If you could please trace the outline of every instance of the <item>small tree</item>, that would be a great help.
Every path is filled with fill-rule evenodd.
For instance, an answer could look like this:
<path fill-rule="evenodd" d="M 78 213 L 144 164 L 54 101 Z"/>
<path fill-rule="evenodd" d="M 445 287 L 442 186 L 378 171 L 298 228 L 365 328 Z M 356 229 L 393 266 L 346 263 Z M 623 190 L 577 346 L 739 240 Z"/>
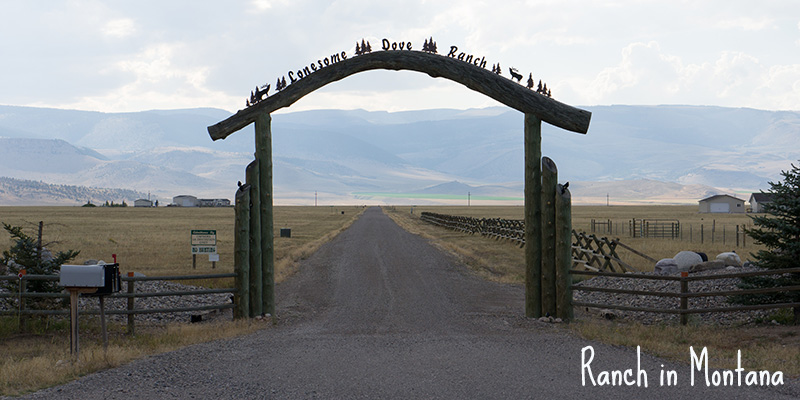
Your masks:
<path fill-rule="evenodd" d="M 754 255 L 756 265 L 763 268 L 776 269 L 800 267 L 800 168 L 791 163 L 791 170 L 780 172 L 785 180 L 775 183 L 769 182 L 771 188 L 768 193 L 772 194 L 772 202 L 763 204 L 766 215 L 751 217 L 756 228 L 744 231 L 757 242 L 766 246 L 767 250 L 760 250 Z M 800 285 L 800 273 L 772 276 L 748 277 L 742 279 L 740 287 L 744 289 L 767 288 Z M 759 304 L 800 302 L 800 291 L 735 296 L 732 300 L 744 304 Z M 800 307 L 794 307 L 794 323 L 800 322 Z"/>
<path fill-rule="evenodd" d="M 80 251 L 70 250 L 53 255 L 41 246 L 40 241 L 25 234 L 22 228 L 3 223 L 3 228 L 10 234 L 14 244 L 9 250 L 4 250 L 0 259 L 0 263 L 6 266 L 9 274 L 18 275 L 23 268 L 27 274 L 48 275 L 54 275 L 58 273 L 62 264 L 77 257 Z M 56 293 L 62 291 L 57 281 L 47 281 L 33 280 L 27 282 L 27 292 Z M 55 299 L 43 298 L 32 298 L 27 301 L 38 308 L 53 308 L 59 302 Z M 0 284 L 12 293 L 18 293 L 18 283 L 14 281 L 2 281 Z M 16 299 L 7 299 L 12 303 Z"/>

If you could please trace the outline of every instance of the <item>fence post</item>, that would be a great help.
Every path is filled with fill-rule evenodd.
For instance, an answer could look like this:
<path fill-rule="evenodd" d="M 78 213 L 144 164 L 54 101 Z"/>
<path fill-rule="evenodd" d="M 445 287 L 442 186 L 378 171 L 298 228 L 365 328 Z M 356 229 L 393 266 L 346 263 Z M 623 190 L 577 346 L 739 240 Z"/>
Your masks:
<path fill-rule="evenodd" d="M 715 240 L 715 231 L 716 233 L 715 218 L 713 221 L 712 219 L 711 237 L 711 243 L 713 244 Z"/>
<path fill-rule="evenodd" d="M 269 314 L 274 317 L 275 312 L 274 295 L 274 242 L 273 219 L 273 179 L 271 117 L 270 113 L 261 113 L 255 121 L 256 157 L 259 161 L 259 174 L 260 186 L 259 190 L 260 202 L 260 217 L 261 239 L 260 245 L 262 255 L 260 267 L 261 271 L 261 314 Z M 275 317 L 271 321 L 276 322 Z"/>
<path fill-rule="evenodd" d="M 556 210 L 555 203 L 557 180 L 557 167 L 553 160 L 547 157 L 543 157 L 541 162 L 542 166 L 542 189 L 541 193 L 542 215 L 541 233 L 542 237 L 542 243 L 541 247 L 542 253 L 541 281 L 542 289 L 542 314 L 556 315 L 556 237 Z"/>
<path fill-rule="evenodd" d="M 738 249 L 739 245 L 739 233 L 740 235 L 739 225 L 736 225 L 736 246 Z"/>
<path fill-rule="evenodd" d="M 571 201 L 571 196 L 570 191 L 557 184 L 555 196 L 556 216 L 556 247 L 555 252 L 556 274 L 556 316 L 565 321 L 573 320 L 572 291 L 571 287 L 572 281 L 572 276 L 569 271 L 572 267 L 572 246 Z"/>
<path fill-rule="evenodd" d="M 27 318 L 23 315 L 23 311 L 26 310 L 26 297 L 24 297 L 24 293 L 26 293 L 26 272 L 23 268 L 19 274 L 19 305 L 18 323 L 20 332 L 25 332 L 27 328 L 26 323 Z"/>
<path fill-rule="evenodd" d="M 250 252 L 250 186 L 246 184 L 239 187 L 235 196 L 235 224 L 234 253 L 234 263 L 236 276 L 235 281 L 235 286 L 237 290 L 234 296 L 235 301 L 234 318 L 245 318 L 250 316 L 249 310 L 250 306 L 249 300 L 249 274 L 250 266 L 249 262 Z"/>
<path fill-rule="evenodd" d="M 688 310 L 688 298 L 683 296 L 682 296 L 680 300 L 680 324 L 684 326 L 688 324 L 688 315 L 684 312 Z M 684 271 L 685 272 L 681 272 L 681 278 L 680 282 L 681 290 L 681 294 L 684 295 L 688 293 L 688 281 L 684 278 L 688 278 L 688 272 Z"/>
<path fill-rule="evenodd" d="M 249 317 L 253 318 L 262 314 L 262 297 L 263 293 L 262 280 L 262 255 L 261 241 L 260 194 L 259 161 L 257 158 L 246 167 L 246 180 L 250 187 L 250 242 L 249 246 L 250 250 L 249 259 Z"/>
<path fill-rule="evenodd" d="M 129 335 L 135 335 L 135 316 L 133 313 L 135 303 L 135 299 L 133 295 L 135 291 L 135 281 L 131 280 L 127 280 L 127 293 L 131 296 L 127 298 L 127 308 L 128 312 L 127 319 L 127 329 Z M 128 278 L 134 278 L 134 272 L 128 272 Z"/>
<path fill-rule="evenodd" d="M 527 317 L 537 318 L 541 316 L 541 263 L 542 259 L 541 248 L 541 233 L 540 229 L 542 217 L 541 204 L 541 119 L 533 114 L 526 113 L 524 119 L 524 146 L 525 168 L 524 202 L 525 206 L 525 258 L 526 262 L 525 285 L 525 313 Z"/>

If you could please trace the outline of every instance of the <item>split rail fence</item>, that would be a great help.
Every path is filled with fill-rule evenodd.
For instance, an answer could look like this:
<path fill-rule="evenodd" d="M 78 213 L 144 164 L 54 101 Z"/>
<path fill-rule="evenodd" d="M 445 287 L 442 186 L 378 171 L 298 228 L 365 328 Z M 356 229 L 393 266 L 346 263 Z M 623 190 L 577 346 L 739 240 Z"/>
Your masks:
<path fill-rule="evenodd" d="M 232 288 L 210 289 L 200 289 L 157 292 L 135 292 L 136 282 L 153 281 L 204 280 L 231 278 L 235 278 L 236 274 L 232 273 L 219 274 L 148 277 L 144 276 L 124 276 L 120 279 L 126 283 L 126 290 L 106 296 L 108 298 L 122 298 L 127 299 L 127 307 L 123 310 L 106 310 L 104 314 L 113 315 L 127 315 L 127 328 L 129 334 L 135 334 L 135 315 L 202 311 L 231 309 L 236 306 L 232 303 L 213 304 L 204 306 L 136 309 L 135 304 L 135 298 L 178 296 L 190 296 L 226 293 L 234 294 L 236 289 Z M 20 278 L 16 275 L 0 276 L 0 281 L 19 281 L 19 291 L 15 293 L 0 293 L 0 299 L 9 298 L 18 298 L 18 306 L 16 310 L 0 310 L 0 315 L 20 316 L 20 322 L 22 329 L 25 319 L 21 316 L 40 315 L 58 315 L 68 316 L 70 311 L 66 309 L 54 310 L 44 310 L 30 309 L 26 307 L 26 299 L 35 298 L 58 298 L 69 299 L 69 293 L 42 293 L 26 291 L 26 282 L 31 281 L 59 281 L 59 275 L 24 275 Z M 101 310 L 97 309 L 81 310 L 81 314 L 99 315 Z"/>
<path fill-rule="evenodd" d="M 629 249 L 634 253 L 655 262 L 655 260 L 623 244 L 617 239 L 599 238 L 594 235 L 572 230 L 573 240 L 572 247 L 573 267 L 582 266 L 593 271 L 602 271 L 607 270 L 625 272 L 637 271 L 634 267 L 620 259 L 615 249 L 619 246 Z M 479 218 L 441 214 L 429 212 L 423 212 L 420 216 L 422 220 L 436 225 L 471 234 L 479 233 L 484 236 L 508 240 L 524 246 L 525 242 L 523 220 L 511 220 L 499 218 Z"/>

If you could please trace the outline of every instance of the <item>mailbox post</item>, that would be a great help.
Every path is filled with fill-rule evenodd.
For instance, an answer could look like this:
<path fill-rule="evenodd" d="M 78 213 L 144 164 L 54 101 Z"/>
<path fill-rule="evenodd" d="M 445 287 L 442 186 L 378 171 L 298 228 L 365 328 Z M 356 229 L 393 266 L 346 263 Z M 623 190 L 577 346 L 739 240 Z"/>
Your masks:
<path fill-rule="evenodd" d="M 107 335 L 105 323 L 104 304 L 104 296 L 120 291 L 119 265 L 115 264 L 93 265 L 61 265 L 60 284 L 70 293 L 70 320 L 71 324 L 70 337 L 70 352 L 77 360 L 79 353 L 78 316 L 79 312 L 78 299 L 80 294 L 96 295 L 100 297 L 101 319 L 104 347 L 107 348 Z"/>

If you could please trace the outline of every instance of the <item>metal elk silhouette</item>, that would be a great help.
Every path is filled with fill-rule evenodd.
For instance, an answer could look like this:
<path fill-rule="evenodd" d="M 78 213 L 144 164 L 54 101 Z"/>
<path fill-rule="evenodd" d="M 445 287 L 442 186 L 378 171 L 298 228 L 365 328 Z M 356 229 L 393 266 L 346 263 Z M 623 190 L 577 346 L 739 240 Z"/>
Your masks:
<path fill-rule="evenodd" d="M 255 91 L 251 91 L 250 97 L 246 103 L 247 107 L 251 106 L 268 97 L 268 92 L 270 89 L 270 83 L 260 87 L 256 86 Z"/>

